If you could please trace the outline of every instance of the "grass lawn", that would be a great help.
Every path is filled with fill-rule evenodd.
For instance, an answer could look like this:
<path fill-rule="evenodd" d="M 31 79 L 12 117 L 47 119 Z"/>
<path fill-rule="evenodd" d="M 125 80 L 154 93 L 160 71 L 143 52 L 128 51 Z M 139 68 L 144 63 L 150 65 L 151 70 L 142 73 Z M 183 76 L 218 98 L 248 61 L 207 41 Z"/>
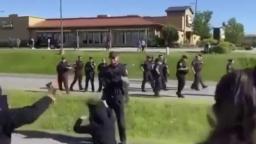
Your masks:
<path fill-rule="evenodd" d="M 193 144 L 206 138 L 210 129 L 207 120 L 206 116 L 213 102 L 211 99 L 202 98 L 190 99 L 188 98 L 183 100 L 175 98 L 146 98 L 132 97 L 127 107 L 127 122 L 128 138 L 132 143 L 141 144 Z M 87 115 L 88 111 L 85 102 L 91 97 L 87 96 L 69 96 L 65 97 L 63 96 L 58 98 L 55 105 L 48 110 L 36 123 L 24 127 L 21 129 L 34 130 L 54 131 L 68 133 L 73 133 L 72 128 L 76 119 L 82 115 Z M 44 93 L 38 92 L 8 91 L 10 107 L 19 107 L 31 104 L 42 96 Z"/>
<path fill-rule="evenodd" d="M 23 73 L 46 74 L 55 74 L 55 67 L 59 60 L 60 60 L 60 56 L 57 51 L 28 50 L 0 50 L 0 73 Z M 235 58 L 236 62 L 235 66 L 238 68 L 242 68 L 251 66 L 255 66 L 256 62 L 256 58 L 254 54 L 232 53 L 234 54 L 218 55 L 204 55 L 205 63 L 203 73 L 203 78 L 206 80 L 218 81 L 222 75 L 226 73 L 226 63 L 228 58 Z M 128 64 L 128 68 L 129 72 L 131 78 L 141 78 L 142 74 L 140 70 L 140 64 L 143 63 L 146 54 L 138 53 L 121 53 L 121 62 Z M 100 62 L 101 58 L 106 57 L 109 55 L 105 52 L 92 52 L 70 51 L 66 51 L 66 56 L 69 62 L 73 63 L 78 55 L 82 55 L 85 62 L 90 55 L 95 58 L 96 63 Z M 183 53 L 172 53 L 168 57 L 168 61 L 170 73 L 170 78 L 175 79 L 176 68 L 176 64 L 179 59 Z M 189 56 L 190 62 L 195 55 L 194 53 L 185 53 Z M 190 71 L 188 78 L 192 80 L 192 74 Z M 151 55 L 157 56 L 159 53 L 151 53 Z"/>

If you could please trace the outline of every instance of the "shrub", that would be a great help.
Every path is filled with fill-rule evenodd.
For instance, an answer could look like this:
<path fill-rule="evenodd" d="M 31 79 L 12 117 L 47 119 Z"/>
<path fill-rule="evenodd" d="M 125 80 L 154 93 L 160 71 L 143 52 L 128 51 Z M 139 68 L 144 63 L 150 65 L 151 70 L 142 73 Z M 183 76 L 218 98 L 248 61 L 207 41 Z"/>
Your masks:
<path fill-rule="evenodd" d="M 208 38 L 210 39 L 204 39 L 200 41 L 199 46 L 204 47 L 206 44 L 210 43 L 212 45 L 217 45 L 218 43 L 218 41 L 212 38 Z"/>
<path fill-rule="evenodd" d="M 155 36 L 152 42 L 152 46 L 159 47 L 164 47 L 165 45 L 165 40 L 163 38 Z"/>
<path fill-rule="evenodd" d="M 229 42 L 225 42 L 223 41 L 221 42 L 216 46 L 212 48 L 211 52 L 222 54 L 229 53 L 233 50 L 235 49 L 235 45 Z"/>

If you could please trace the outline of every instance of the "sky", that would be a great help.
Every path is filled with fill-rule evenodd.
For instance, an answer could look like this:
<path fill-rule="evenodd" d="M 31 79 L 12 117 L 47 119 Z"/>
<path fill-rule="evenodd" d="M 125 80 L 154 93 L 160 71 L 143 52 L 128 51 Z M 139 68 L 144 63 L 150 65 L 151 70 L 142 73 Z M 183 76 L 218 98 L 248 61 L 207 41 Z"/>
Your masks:
<path fill-rule="evenodd" d="M 195 0 L 63 0 L 63 17 L 89 17 L 96 16 L 100 14 L 108 14 L 112 16 L 127 15 L 134 14 L 144 16 L 161 16 L 165 15 L 165 11 L 168 7 L 172 6 L 176 6 L 191 5 L 194 9 L 195 5 Z M 198 0 L 198 11 L 203 11 L 208 10 L 213 11 L 213 17 L 211 23 L 212 26 L 221 26 L 223 22 L 224 22 L 233 17 L 234 17 L 240 22 L 244 24 L 246 34 L 256 34 L 256 7 L 255 9 L 256 1 L 254 0 Z M 7 16 L 14 13 L 23 16 L 34 16 L 46 18 L 55 18 L 59 17 L 59 0 L 0 0 L 0 16 Z"/>

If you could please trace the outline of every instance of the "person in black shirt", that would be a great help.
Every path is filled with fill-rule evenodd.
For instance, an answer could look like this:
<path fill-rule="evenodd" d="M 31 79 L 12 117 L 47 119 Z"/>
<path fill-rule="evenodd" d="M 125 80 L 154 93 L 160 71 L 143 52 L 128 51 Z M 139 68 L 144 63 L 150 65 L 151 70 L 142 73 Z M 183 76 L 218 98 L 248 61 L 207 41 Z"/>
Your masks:
<path fill-rule="evenodd" d="M 55 100 L 55 98 L 56 88 L 52 86 L 51 82 L 47 85 L 48 91 L 48 95 L 42 98 L 36 102 L 32 105 L 21 108 L 13 108 L 9 109 L 7 100 L 7 96 L 1 95 L 0 96 L 0 143 L 3 144 L 11 144 L 11 137 L 14 130 L 24 125 L 33 123 L 34 122 L 44 113 Z"/>
<path fill-rule="evenodd" d="M 82 86 L 83 72 L 84 65 L 81 59 L 81 56 L 78 56 L 78 58 L 74 66 L 74 79 L 70 87 L 70 90 L 73 91 L 73 87 L 77 81 L 78 79 L 79 88 L 80 92 L 83 88 Z"/>
<path fill-rule="evenodd" d="M 141 65 L 141 69 L 143 72 L 143 78 L 141 86 L 142 93 L 143 92 L 147 91 L 145 90 L 145 86 L 146 82 L 149 82 L 153 90 L 154 88 L 154 82 L 152 74 L 153 66 L 152 58 L 149 56 L 147 56 L 146 60 L 143 65 L 142 63 Z"/>
<path fill-rule="evenodd" d="M 94 86 L 94 82 L 95 70 L 95 66 L 96 68 L 94 61 L 92 57 L 89 57 L 89 61 L 85 64 L 85 74 L 86 78 L 85 91 L 89 90 L 88 89 L 88 84 L 90 80 L 91 86 L 92 92 L 93 92 L 95 91 Z"/>
<path fill-rule="evenodd" d="M 166 59 L 163 60 L 162 69 L 163 73 L 162 78 L 163 90 L 167 90 L 167 84 L 166 84 L 168 81 L 169 73 L 169 69 L 168 64 Z"/>
<path fill-rule="evenodd" d="M 113 112 L 109 107 L 105 101 L 95 101 L 92 100 L 88 102 L 89 116 L 89 124 L 87 125 L 82 125 L 83 121 L 87 118 L 83 117 L 79 118 L 76 122 L 73 129 L 77 133 L 89 134 L 92 135 L 93 143 L 94 144 L 116 144 L 115 135 L 115 121 L 114 117 Z"/>
<path fill-rule="evenodd" d="M 215 96 L 214 95 L 215 102 L 212 108 L 212 115 L 208 115 L 208 120 L 213 129 L 206 141 L 199 144 L 255 144 L 255 124 L 256 126 L 255 114 L 256 100 L 255 102 L 256 90 L 256 84 L 255 86 L 256 78 L 256 68 L 247 68 L 249 69 L 238 70 L 228 74 L 224 75 L 218 83 L 216 87 Z"/>
<path fill-rule="evenodd" d="M 226 69 L 227 73 L 232 73 L 234 70 L 233 63 L 234 65 L 234 60 L 233 59 L 229 59 L 227 64 Z"/>
<path fill-rule="evenodd" d="M 110 52 L 109 56 L 110 62 L 110 64 L 104 69 L 103 76 L 105 85 L 104 87 L 102 99 L 106 101 L 110 108 L 113 109 L 117 118 L 117 122 L 119 131 L 120 140 L 122 144 L 126 144 L 126 136 L 125 117 L 125 112 L 124 108 L 125 102 L 125 92 L 122 77 L 123 77 L 129 74 L 128 73 L 125 68 L 124 65 L 119 63 L 119 58 L 118 54 L 114 52 Z"/>
<path fill-rule="evenodd" d="M 103 57 L 102 61 L 103 62 L 99 64 L 97 68 L 98 72 L 98 76 L 99 84 L 98 92 L 101 92 L 103 87 L 103 70 L 106 68 L 107 64 L 105 59 Z"/>
<path fill-rule="evenodd" d="M 191 64 L 192 70 L 194 74 L 194 81 L 191 86 L 191 90 L 192 89 L 199 91 L 200 90 L 199 88 L 199 84 L 201 84 L 203 88 L 207 88 L 207 86 L 203 83 L 201 73 L 203 65 L 202 57 L 200 54 L 196 56 L 194 60 L 193 60 Z"/>
<path fill-rule="evenodd" d="M 69 90 L 68 79 L 69 70 L 73 69 L 72 68 L 68 63 L 65 57 L 62 57 L 60 62 L 58 64 L 56 68 L 57 72 L 57 75 L 59 76 L 57 76 L 59 88 L 59 90 L 63 90 L 62 84 L 63 85 L 64 83 L 65 90 L 67 94 L 69 94 Z"/>
<path fill-rule="evenodd" d="M 176 74 L 178 81 L 178 88 L 177 93 L 176 93 L 179 98 L 184 98 L 184 97 L 181 93 L 181 92 L 184 88 L 186 79 L 186 75 L 188 72 L 187 62 L 186 62 L 188 58 L 186 55 L 183 55 L 181 59 L 178 61 L 177 66 L 177 70 Z"/>
<path fill-rule="evenodd" d="M 162 88 L 162 70 L 161 68 L 162 64 L 160 59 L 158 57 L 155 61 L 155 63 L 153 69 L 154 86 L 154 89 L 153 89 L 155 96 L 159 96 L 160 91 Z"/>

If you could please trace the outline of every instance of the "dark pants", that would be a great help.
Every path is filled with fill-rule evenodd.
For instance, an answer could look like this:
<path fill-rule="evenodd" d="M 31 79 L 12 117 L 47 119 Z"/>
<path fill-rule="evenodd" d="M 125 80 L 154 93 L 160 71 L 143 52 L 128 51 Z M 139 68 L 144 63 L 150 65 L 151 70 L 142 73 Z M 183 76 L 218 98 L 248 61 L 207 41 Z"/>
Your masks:
<path fill-rule="evenodd" d="M 125 117 L 124 104 L 124 100 L 117 100 L 116 98 L 110 99 L 112 98 L 108 98 L 107 101 L 107 102 L 111 109 L 113 109 L 115 113 L 117 120 L 118 127 L 120 139 L 121 142 L 126 142 L 126 134 Z M 116 96 L 119 97 L 123 97 L 121 96 Z"/>
<path fill-rule="evenodd" d="M 162 81 L 161 77 L 155 77 L 154 82 L 154 90 L 153 88 L 155 96 L 159 96 L 160 91 L 162 88 Z"/>
<path fill-rule="evenodd" d="M 195 73 L 194 76 L 194 81 L 191 87 L 192 88 L 199 89 L 199 85 L 200 83 L 202 87 L 203 87 L 207 86 L 203 83 L 201 73 Z"/>
<path fill-rule="evenodd" d="M 185 83 L 186 79 L 185 80 L 185 75 L 179 74 L 177 74 L 178 86 L 177 94 L 181 94 L 181 92 L 184 88 L 185 87 Z"/>
<path fill-rule="evenodd" d="M 95 91 L 94 86 L 94 74 L 93 76 L 91 75 L 87 76 L 89 75 L 86 75 L 86 78 L 85 91 L 89 90 L 88 89 L 88 85 L 90 80 L 91 86 L 91 88 L 93 92 Z"/>
<path fill-rule="evenodd" d="M 167 81 L 167 77 L 166 76 L 162 76 L 161 80 L 162 82 L 162 88 L 163 90 L 167 90 L 167 84 L 166 86 Z"/>
<path fill-rule="evenodd" d="M 144 72 L 143 77 L 141 88 L 142 91 L 145 91 L 145 85 L 148 81 L 150 84 L 152 89 L 154 89 L 154 81 L 152 77 L 152 75 L 145 73 Z"/>
<path fill-rule="evenodd" d="M 70 87 L 70 91 L 71 89 L 72 91 L 75 84 L 77 81 L 78 79 L 79 90 L 82 90 L 83 89 L 82 84 L 83 75 L 81 74 L 75 74 L 74 77 L 74 79 Z"/>
<path fill-rule="evenodd" d="M 145 50 L 145 46 L 141 46 L 142 48 L 142 52 L 146 51 Z"/>
<path fill-rule="evenodd" d="M 102 76 L 98 75 L 99 86 L 98 91 L 99 92 L 101 92 L 103 87 L 103 80 Z"/>
<path fill-rule="evenodd" d="M 68 79 L 68 73 L 64 73 L 66 74 L 58 74 L 58 82 L 59 90 L 63 90 L 63 87 L 62 87 L 64 83 L 64 87 L 67 94 L 69 94 L 69 90 Z"/>

